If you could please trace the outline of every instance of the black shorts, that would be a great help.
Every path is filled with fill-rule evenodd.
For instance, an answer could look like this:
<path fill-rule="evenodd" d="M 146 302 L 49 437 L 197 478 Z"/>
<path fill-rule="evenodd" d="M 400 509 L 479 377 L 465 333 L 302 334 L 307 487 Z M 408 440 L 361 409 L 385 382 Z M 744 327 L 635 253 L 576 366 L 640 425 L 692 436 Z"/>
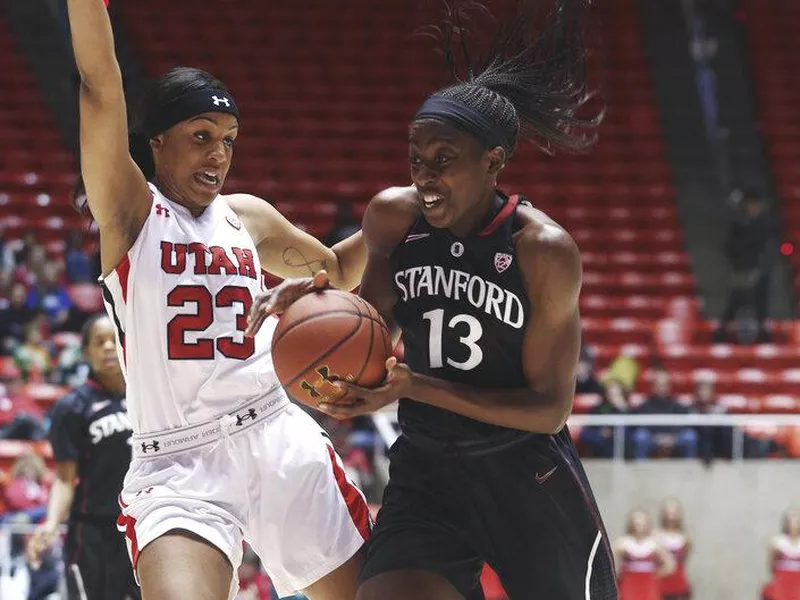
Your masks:
<path fill-rule="evenodd" d="M 427 440 L 423 445 L 402 435 L 390 451 L 390 479 L 372 536 L 369 541 L 361 581 L 382 573 L 402 569 L 424 570 L 444 576 L 466 599 L 481 598 L 479 576 L 485 561 L 496 571 L 510 600 L 617 600 L 617 589 L 611 548 L 587 479 L 566 428 L 556 436 L 528 435 L 501 449 L 474 455 L 450 452 Z"/>
<path fill-rule="evenodd" d="M 142 595 L 135 580 L 124 537 L 117 529 L 114 519 L 78 519 L 71 519 L 64 549 L 65 572 L 69 600 L 139 600 Z"/>

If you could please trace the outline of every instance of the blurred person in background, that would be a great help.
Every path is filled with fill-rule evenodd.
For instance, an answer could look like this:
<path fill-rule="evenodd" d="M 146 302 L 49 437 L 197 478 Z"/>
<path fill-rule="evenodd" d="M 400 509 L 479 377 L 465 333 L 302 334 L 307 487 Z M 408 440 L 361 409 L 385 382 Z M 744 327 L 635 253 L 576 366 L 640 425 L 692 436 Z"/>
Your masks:
<path fill-rule="evenodd" d="M 697 427 L 698 443 L 698 454 L 702 461 L 709 465 L 714 458 L 731 458 L 732 452 L 733 428 L 729 426 L 707 426 L 705 427 Z M 714 381 L 710 379 L 705 379 L 697 381 L 693 398 L 693 405 L 692 409 L 695 413 L 704 415 L 725 414 L 727 409 L 717 403 Z"/>
<path fill-rule="evenodd" d="M 42 332 L 43 324 L 40 317 L 28 323 L 25 327 L 25 337 L 23 343 L 15 348 L 13 353 L 14 361 L 22 373 L 23 380 L 27 382 L 39 382 L 47 380 L 52 368 L 52 363 L 49 349 L 45 343 Z"/>
<path fill-rule="evenodd" d="M 691 596 L 691 588 L 685 570 L 685 565 L 692 550 L 692 541 L 686 534 L 684 530 L 682 507 L 679 501 L 672 498 L 663 503 L 660 512 L 660 529 L 657 533 L 656 537 L 661 547 L 671 553 L 675 563 L 675 570 L 670 574 L 660 579 L 660 584 L 662 600 L 689 600 Z"/>
<path fill-rule="evenodd" d="M 24 254 L 25 258 L 24 262 L 18 262 L 14 272 L 14 279 L 24 284 L 26 288 L 26 291 L 36 285 L 37 281 L 42 278 L 45 266 L 49 263 L 46 253 L 45 248 L 41 245 L 37 243 L 33 245 L 24 247 L 28 250 Z"/>
<path fill-rule="evenodd" d="M 67 329 L 70 325 L 69 321 L 73 304 L 65 287 L 60 280 L 60 267 L 58 263 L 48 262 L 44 267 L 36 285 L 29 290 L 27 297 L 27 306 L 32 309 L 40 310 L 46 315 L 50 329 L 55 332 Z"/>
<path fill-rule="evenodd" d="M 46 480 L 46 470 L 43 459 L 31 451 L 16 460 L 12 468 L 11 479 L 4 489 L 3 494 L 7 510 L 12 514 L 23 513 L 26 517 L 23 522 L 34 522 L 40 520 L 45 514 L 49 493 Z"/>
<path fill-rule="evenodd" d="M 269 578 L 262 569 L 260 560 L 257 554 L 248 545 L 244 552 L 241 564 L 238 569 L 239 586 L 239 590 L 234 600 L 277 600 L 277 596 L 274 591 L 272 584 Z"/>
<path fill-rule="evenodd" d="M 25 328 L 35 317 L 37 312 L 26 305 L 26 288 L 22 282 L 14 282 L 11 286 L 7 307 L 0 309 L 0 354 L 12 354 L 16 346 L 22 343 L 25 338 Z"/>
<path fill-rule="evenodd" d="M 576 389 L 575 393 L 578 395 L 589 394 L 596 394 L 602 397 L 605 393 L 604 387 L 599 382 L 596 377 L 594 370 L 595 366 L 593 357 L 590 350 L 585 346 L 581 348 L 576 374 Z"/>
<path fill-rule="evenodd" d="M 607 379 L 602 388 L 602 402 L 591 409 L 590 414 L 595 415 L 612 415 L 627 414 L 630 409 L 627 391 L 621 383 L 614 379 Z M 614 428 L 609 426 L 587 426 L 580 432 L 580 441 L 590 451 L 592 456 L 598 458 L 612 458 L 614 449 Z"/>
<path fill-rule="evenodd" d="M 45 521 L 30 539 L 28 554 L 32 564 L 37 564 L 43 552 L 50 547 L 64 521 L 69 520 L 64 554 L 69 600 L 132 600 L 140 598 L 139 588 L 135 583 L 123 535 L 117 530 L 116 523 L 119 513 L 118 498 L 131 458 L 130 438 L 132 433 L 126 410 L 124 377 L 117 357 L 113 324 L 106 315 L 98 314 L 88 320 L 82 331 L 82 347 L 90 370 L 89 379 L 59 400 L 54 408 L 49 436 L 56 465 L 56 476 Z"/>
<path fill-rule="evenodd" d="M 614 544 L 615 560 L 619 581 L 619 600 L 662 600 L 659 579 L 667 576 L 675 570 L 675 562 L 671 554 L 659 545 L 657 538 L 653 535 L 650 517 L 643 510 L 634 510 L 629 515 L 626 534 Z"/>
<path fill-rule="evenodd" d="M 685 458 L 693 458 L 697 457 L 698 439 L 697 431 L 692 427 L 670 426 L 640 427 L 634 429 L 632 436 L 633 453 L 636 459 L 643 459 L 651 457 L 658 448 L 658 454 L 676 455 Z M 681 415 L 689 413 L 689 409 L 679 403 L 671 393 L 669 373 L 664 369 L 659 367 L 654 373 L 652 394 L 642 404 L 631 411 L 632 414 L 653 415 Z"/>
<path fill-rule="evenodd" d="M 754 308 L 756 323 L 755 342 L 760 343 L 771 341 L 765 324 L 769 301 L 770 274 L 777 258 L 778 234 L 776 224 L 769 211 L 764 197 L 754 191 L 741 192 L 741 200 L 736 204 L 728 232 L 724 250 L 731 270 L 730 288 L 728 301 L 714 338 L 716 342 L 728 342 L 729 336 L 728 326 L 737 318 L 742 308 L 749 307 Z M 738 339 L 744 339 L 745 335 L 740 334 Z"/>
<path fill-rule="evenodd" d="M 83 248 L 84 242 L 82 233 L 78 230 L 72 230 L 67 234 L 65 257 L 65 272 L 67 279 L 70 283 L 80 283 L 93 281 L 93 276 L 94 270 L 91 259 Z"/>
<path fill-rule="evenodd" d="M 325 242 L 327 246 L 332 246 L 344 240 L 360 231 L 360 221 L 355 215 L 353 211 L 353 205 L 349 202 L 343 202 L 338 205 L 334 226 Z"/>
<path fill-rule="evenodd" d="M 763 600 L 800 600 L 800 510 L 790 510 L 784 516 L 782 526 L 782 532 L 771 540 L 769 544 L 769 571 L 774 574 L 772 579 L 763 590 Z"/>

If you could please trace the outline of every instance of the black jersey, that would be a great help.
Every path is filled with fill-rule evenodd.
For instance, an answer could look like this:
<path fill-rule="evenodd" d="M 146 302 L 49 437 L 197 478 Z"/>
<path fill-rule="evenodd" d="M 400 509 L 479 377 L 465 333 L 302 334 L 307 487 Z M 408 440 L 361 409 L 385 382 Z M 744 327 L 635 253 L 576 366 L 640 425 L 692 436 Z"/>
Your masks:
<path fill-rule="evenodd" d="M 119 513 L 118 498 L 131 458 L 130 436 L 132 432 L 123 397 L 113 396 L 95 382 L 91 381 L 77 387 L 57 402 L 53 412 L 49 438 L 52 446 L 54 457 L 57 462 L 74 461 L 78 463 L 79 482 L 76 487 L 71 514 L 78 517 L 116 517 Z"/>
<path fill-rule="evenodd" d="M 486 389 L 520 388 L 527 385 L 522 366 L 523 335 L 530 308 L 515 252 L 512 236 L 520 227 L 516 211 L 521 198 L 501 196 L 502 203 L 490 224 L 478 233 L 460 239 L 447 230 L 434 228 L 420 215 L 390 258 L 397 300 L 393 314 L 403 334 L 406 362 L 414 372 Z M 398 415 L 402 431 L 451 442 L 480 442 L 506 438 L 516 431 L 480 422 L 426 404 L 401 399 Z"/>

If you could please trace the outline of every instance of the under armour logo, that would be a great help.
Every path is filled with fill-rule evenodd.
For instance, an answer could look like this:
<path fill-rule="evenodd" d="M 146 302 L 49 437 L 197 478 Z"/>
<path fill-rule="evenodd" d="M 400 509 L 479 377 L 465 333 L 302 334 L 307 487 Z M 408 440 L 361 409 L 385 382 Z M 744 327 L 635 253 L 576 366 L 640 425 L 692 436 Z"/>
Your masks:
<path fill-rule="evenodd" d="M 236 414 L 236 426 L 242 426 L 243 422 L 249 419 L 255 420 L 257 416 L 257 412 L 254 408 L 250 408 L 246 414 L 242 415 Z"/>
<path fill-rule="evenodd" d="M 170 218 L 169 208 L 165 207 L 159 203 L 160 204 L 156 204 L 156 212 L 157 216 L 165 216 L 166 218 Z"/>
<path fill-rule="evenodd" d="M 146 453 L 151 450 L 157 453 L 160 449 L 160 445 L 159 441 L 155 440 L 150 444 L 143 442 L 141 443 L 142 453 Z"/>
<path fill-rule="evenodd" d="M 213 97 L 212 95 L 212 100 L 215 106 L 220 106 L 224 104 L 226 107 L 230 108 L 230 101 L 229 99 L 225 97 L 221 97 L 221 98 L 215 95 Z"/>
<path fill-rule="evenodd" d="M 302 381 L 300 387 L 309 394 L 311 398 L 316 399 L 322 397 L 323 395 L 327 396 L 330 392 L 334 391 L 331 387 L 336 381 L 341 379 L 340 375 L 332 374 L 329 367 L 323 365 L 316 369 L 317 374 L 321 377 L 312 383 L 305 380 Z M 353 379 L 351 375 L 344 378 L 347 380 Z"/>
<path fill-rule="evenodd" d="M 150 494 L 153 490 L 155 488 L 151 486 L 151 487 L 141 490 L 138 492 L 136 494 L 137 497 L 142 495 L 143 494 Z"/>

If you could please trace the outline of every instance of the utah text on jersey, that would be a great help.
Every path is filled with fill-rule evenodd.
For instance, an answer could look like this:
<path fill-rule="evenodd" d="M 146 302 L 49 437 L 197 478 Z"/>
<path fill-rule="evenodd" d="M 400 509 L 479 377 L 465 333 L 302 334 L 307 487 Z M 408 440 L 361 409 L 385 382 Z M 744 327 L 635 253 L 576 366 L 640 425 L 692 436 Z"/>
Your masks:
<path fill-rule="evenodd" d="M 395 274 L 395 281 L 404 302 L 417 298 L 428 296 L 441 296 L 458 301 L 465 300 L 477 308 L 516 329 L 523 328 L 525 313 L 522 302 L 517 295 L 479 276 L 455 269 L 446 269 L 441 266 L 425 265 L 400 271 Z"/>

